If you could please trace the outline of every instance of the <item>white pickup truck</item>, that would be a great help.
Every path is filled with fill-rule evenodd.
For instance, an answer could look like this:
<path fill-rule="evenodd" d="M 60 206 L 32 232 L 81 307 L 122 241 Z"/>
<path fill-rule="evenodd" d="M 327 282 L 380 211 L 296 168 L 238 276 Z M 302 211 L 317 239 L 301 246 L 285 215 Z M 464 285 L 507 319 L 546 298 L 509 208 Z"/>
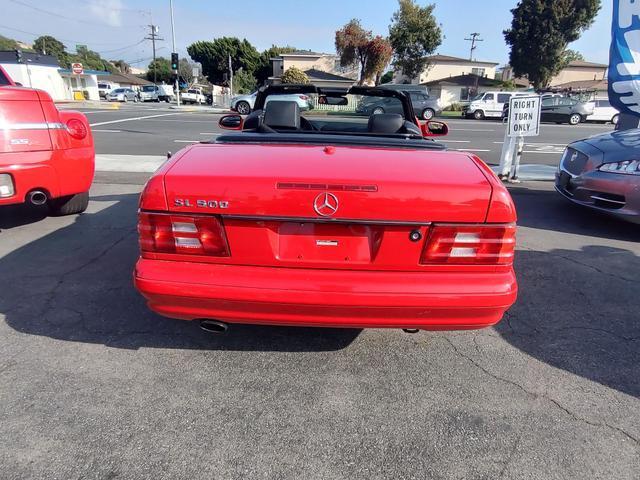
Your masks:
<path fill-rule="evenodd" d="M 188 89 L 187 92 L 183 92 L 180 97 L 183 104 L 191 103 L 192 104 L 206 104 L 206 98 L 200 89 Z"/>

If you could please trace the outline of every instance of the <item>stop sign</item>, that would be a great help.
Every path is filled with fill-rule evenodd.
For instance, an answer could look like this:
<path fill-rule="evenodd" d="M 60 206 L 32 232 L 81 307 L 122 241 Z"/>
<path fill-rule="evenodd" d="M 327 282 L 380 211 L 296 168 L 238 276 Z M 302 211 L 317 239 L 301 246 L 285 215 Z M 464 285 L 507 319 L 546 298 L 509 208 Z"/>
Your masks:
<path fill-rule="evenodd" d="M 72 67 L 72 73 L 75 74 L 79 75 L 83 73 L 83 65 L 80 63 L 73 63 L 71 67 Z"/>

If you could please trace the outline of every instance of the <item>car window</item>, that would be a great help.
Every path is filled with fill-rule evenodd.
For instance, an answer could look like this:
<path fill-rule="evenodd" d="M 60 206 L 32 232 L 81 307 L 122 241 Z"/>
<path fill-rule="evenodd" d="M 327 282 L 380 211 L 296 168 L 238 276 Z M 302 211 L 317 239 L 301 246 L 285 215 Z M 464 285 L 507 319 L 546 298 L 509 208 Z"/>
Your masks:
<path fill-rule="evenodd" d="M 9 80 L 0 69 L 0 85 L 9 85 L 11 84 Z"/>
<path fill-rule="evenodd" d="M 609 100 L 599 100 L 597 101 L 596 102 L 596 106 L 599 107 L 606 108 L 611 107 Z"/>
<path fill-rule="evenodd" d="M 542 106 L 545 107 L 549 107 L 554 106 L 555 102 L 554 103 L 554 98 L 549 97 L 542 100 Z"/>
<path fill-rule="evenodd" d="M 485 101 L 493 101 L 494 99 L 494 94 L 490 93 L 489 93 L 485 95 L 484 98 Z"/>
<path fill-rule="evenodd" d="M 501 103 L 505 103 L 509 101 L 511 97 L 511 95 L 509 94 L 498 94 L 497 99 L 498 102 Z"/>
<path fill-rule="evenodd" d="M 563 98 L 560 98 L 558 102 L 558 105 L 563 106 L 573 106 L 577 104 L 578 103 L 576 100 L 569 98 L 565 98 L 567 97 Z"/>
<path fill-rule="evenodd" d="M 410 96 L 411 100 L 416 101 L 418 101 L 423 100 L 422 95 L 416 92 L 410 92 Z"/>

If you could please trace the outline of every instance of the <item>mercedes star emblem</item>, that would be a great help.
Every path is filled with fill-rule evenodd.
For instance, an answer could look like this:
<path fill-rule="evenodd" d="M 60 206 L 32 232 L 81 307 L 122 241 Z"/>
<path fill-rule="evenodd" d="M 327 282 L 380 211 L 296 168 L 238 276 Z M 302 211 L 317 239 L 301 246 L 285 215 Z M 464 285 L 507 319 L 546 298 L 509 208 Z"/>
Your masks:
<path fill-rule="evenodd" d="M 338 198 L 332 193 L 325 192 L 320 194 L 315 198 L 313 206 L 316 213 L 321 216 L 332 216 L 338 210 L 339 204 Z"/>

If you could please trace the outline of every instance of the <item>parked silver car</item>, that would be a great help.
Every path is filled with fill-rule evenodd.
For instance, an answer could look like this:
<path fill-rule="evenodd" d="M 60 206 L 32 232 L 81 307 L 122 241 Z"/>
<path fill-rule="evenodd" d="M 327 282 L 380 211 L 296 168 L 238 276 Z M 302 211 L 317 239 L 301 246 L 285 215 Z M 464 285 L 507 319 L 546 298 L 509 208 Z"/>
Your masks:
<path fill-rule="evenodd" d="M 128 102 L 129 101 L 138 102 L 138 98 L 137 94 L 134 90 L 127 88 L 118 88 L 110 91 L 107 95 L 107 100 L 110 101 Z"/>
<path fill-rule="evenodd" d="M 233 110 L 243 115 L 249 114 L 254 108 L 257 92 L 254 92 L 250 94 L 237 96 L 232 98 L 230 108 Z M 298 105 L 301 111 L 306 111 L 312 108 L 311 98 L 309 96 L 301 94 L 283 94 L 281 95 L 270 95 L 267 99 L 267 103 L 270 101 L 295 101 Z"/>
<path fill-rule="evenodd" d="M 636 223 L 640 223 L 640 161 L 637 154 L 640 148 L 640 129 L 623 130 L 599 135 L 571 143 L 566 149 L 561 159 L 556 176 L 555 186 L 557 191 L 573 202 Z"/>

